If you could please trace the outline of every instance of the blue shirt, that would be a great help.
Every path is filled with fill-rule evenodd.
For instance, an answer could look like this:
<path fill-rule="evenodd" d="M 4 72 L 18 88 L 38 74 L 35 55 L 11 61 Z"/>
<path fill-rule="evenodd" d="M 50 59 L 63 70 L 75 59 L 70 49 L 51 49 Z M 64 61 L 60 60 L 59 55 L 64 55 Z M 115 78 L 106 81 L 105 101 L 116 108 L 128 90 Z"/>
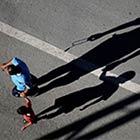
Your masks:
<path fill-rule="evenodd" d="M 22 73 L 26 76 L 24 77 L 30 77 L 30 73 L 28 68 L 26 64 L 21 60 L 17 58 L 13 58 L 12 60 L 12 64 L 15 66 L 20 66 L 20 68 L 22 69 Z"/>
<path fill-rule="evenodd" d="M 26 88 L 29 89 L 31 88 L 26 84 L 25 77 L 23 74 L 18 74 L 16 75 L 11 75 L 11 79 L 12 81 L 16 86 L 17 90 L 22 91 L 24 91 Z"/>
<path fill-rule="evenodd" d="M 15 66 L 20 66 L 21 70 L 22 70 L 22 74 L 18 75 L 11 75 L 11 79 L 16 86 L 17 88 L 17 90 L 24 91 L 27 87 L 29 90 L 32 86 L 30 73 L 28 68 L 26 64 L 21 60 L 17 58 L 13 58 L 12 60 L 12 64 Z"/>

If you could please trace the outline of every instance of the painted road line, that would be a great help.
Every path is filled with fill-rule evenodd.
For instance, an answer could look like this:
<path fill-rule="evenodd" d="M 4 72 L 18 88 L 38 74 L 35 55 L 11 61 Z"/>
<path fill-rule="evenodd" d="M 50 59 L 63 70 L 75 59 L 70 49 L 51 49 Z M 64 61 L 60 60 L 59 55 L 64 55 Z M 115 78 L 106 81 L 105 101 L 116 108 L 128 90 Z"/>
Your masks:
<path fill-rule="evenodd" d="M 5 34 L 16 39 L 28 44 L 43 51 L 56 57 L 60 59 L 66 61 L 64 62 L 69 62 L 77 58 L 77 57 L 69 53 L 67 53 L 60 49 L 50 44 L 35 37 L 26 33 L 11 26 L 2 22 L 0 22 L 0 31 Z"/>
<path fill-rule="evenodd" d="M 68 63 L 69 62 L 78 58 L 78 57 L 62 50 L 50 44 L 35 37 L 29 34 L 15 28 L 9 25 L 2 22 L 0 22 L 0 32 L 1 32 L 9 36 L 21 41 L 34 47 L 45 52 L 62 60 Z M 80 59 L 77 65 L 83 69 L 85 70 L 89 70 L 91 68 L 95 67 L 96 70 L 95 70 L 91 72 L 90 73 L 98 77 L 99 77 L 102 72 L 102 68 L 96 69 L 96 67 L 95 65 L 88 62 L 82 59 Z M 130 91 L 134 93 L 139 93 L 140 91 L 140 85 L 131 81 L 129 81 L 124 84 L 120 84 L 120 88 L 121 87 Z M 109 73 L 108 71 L 107 76 L 111 75 L 112 76 L 119 76 L 110 72 Z"/>

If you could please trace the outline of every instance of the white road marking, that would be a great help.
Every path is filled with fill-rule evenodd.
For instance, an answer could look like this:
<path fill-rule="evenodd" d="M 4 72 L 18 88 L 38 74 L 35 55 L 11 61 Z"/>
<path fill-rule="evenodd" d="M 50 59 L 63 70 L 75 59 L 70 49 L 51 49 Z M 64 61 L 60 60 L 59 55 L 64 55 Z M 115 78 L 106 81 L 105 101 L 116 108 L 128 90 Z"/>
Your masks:
<path fill-rule="evenodd" d="M 69 62 L 78 58 L 78 57 L 62 50 L 50 44 L 35 37 L 22 31 L 15 28 L 9 25 L 2 22 L 0 22 L 0 32 L 1 32 L 7 35 L 23 42 L 32 46 L 56 57 L 68 63 Z M 139 93 L 140 91 L 140 85 L 131 81 L 128 81 L 123 84 L 120 84 L 120 88 L 121 87 L 130 91 L 134 93 Z M 77 65 L 80 67 L 85 70 L 87 69 L 87 66 L 91 66 L 96 68 L 96 66 L 86 61 L 81 59 L 80 61 L 80 65 Z M 90 73 L 98 77 L 99 77 L 102 72 L 102 67 L 91 72 Z M 108 72 L 107 75 L 108 77 L 109 75 L 117 77 L 119 75 L 114 74 L 110 72 Z M 85 65 L 86 63 L 86 67 L 84 67 Z"/>

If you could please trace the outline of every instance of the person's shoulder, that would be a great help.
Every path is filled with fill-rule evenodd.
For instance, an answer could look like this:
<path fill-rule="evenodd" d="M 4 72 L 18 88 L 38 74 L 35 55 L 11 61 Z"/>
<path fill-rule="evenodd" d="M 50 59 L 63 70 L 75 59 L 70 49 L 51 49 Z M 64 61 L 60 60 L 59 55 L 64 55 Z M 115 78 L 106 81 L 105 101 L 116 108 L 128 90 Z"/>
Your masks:
<path fill-rule="evenodd" d="M 24 74 L 20 73 L 21 74 L 16 74 L 16 76 L 15 76 L 19 81 L 24 82 L 25 82 L 25 78 Z"/>
<path fill-rule="evenodd" d="M 13 65 L 17 66 L 19 63 L 19 59 L 15 57 L 13 57 L 12 62 Z"/>

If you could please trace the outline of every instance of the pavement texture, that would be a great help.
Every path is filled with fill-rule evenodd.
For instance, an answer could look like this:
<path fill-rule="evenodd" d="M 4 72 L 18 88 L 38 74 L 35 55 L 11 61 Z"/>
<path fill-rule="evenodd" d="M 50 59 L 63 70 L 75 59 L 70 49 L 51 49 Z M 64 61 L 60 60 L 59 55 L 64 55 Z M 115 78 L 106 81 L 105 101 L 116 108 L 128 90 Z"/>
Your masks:
<path fill-rule="evenodd" d="M 140 42 L 139 38 L 140 34 L 140 0 L 119 0 L 115 1 L 109 0 L 52 0 L 0 0 L 0 64 L 5 62 L 14 57 L 20 58 L 29 66 L 31 73 L 37 77 L 40 83 L 39 88 L 41 93 L 36 96 L 30 97 L 34 111 L 41 118 L 38 122 L 21 133 L 20 129 L 23 125 L 23 118 L 16 113 L 16 110 L 19 106 L 24 105 L 24 100 L 20 98 L 16 98 L 12 96 L 11 91 L 14 85 L 4 71 L 0 71 L 0 140 L 46 140 L 50 139 L 63 140 L 140 140 L 140 101 L 139 89 L 140 83 L 140 49 L 139 51 Z M 7 33 L 5 33 L 6 27 L 2 26 L 2 24 L 11 26 Z M 98 68 L 102 70 L 100 74 L 94 73 Z M 111 73 L 107 76 L 103 75 L 104 70 Z M 20 31 L 24 32 L 24 36 L 18 36 Z M 30 44 L 30 36 L 35 38 Z M 36 45 L 36 41 L 45 44 L 45 45 L 40 44 Z M 11 37 L 13 32 L 12 28 L 17 29 Z M 46 43 L 48 43 L 49 48 L 45 48 Z M 72 58 L 71 62 L 65 58 Z M 86 63 L 81 62 L 81 59 L 86 61 Z M 69 47 L 72 47 L 65 52 Z M 89 63 L 92 65 L 85 65 Z"/>

